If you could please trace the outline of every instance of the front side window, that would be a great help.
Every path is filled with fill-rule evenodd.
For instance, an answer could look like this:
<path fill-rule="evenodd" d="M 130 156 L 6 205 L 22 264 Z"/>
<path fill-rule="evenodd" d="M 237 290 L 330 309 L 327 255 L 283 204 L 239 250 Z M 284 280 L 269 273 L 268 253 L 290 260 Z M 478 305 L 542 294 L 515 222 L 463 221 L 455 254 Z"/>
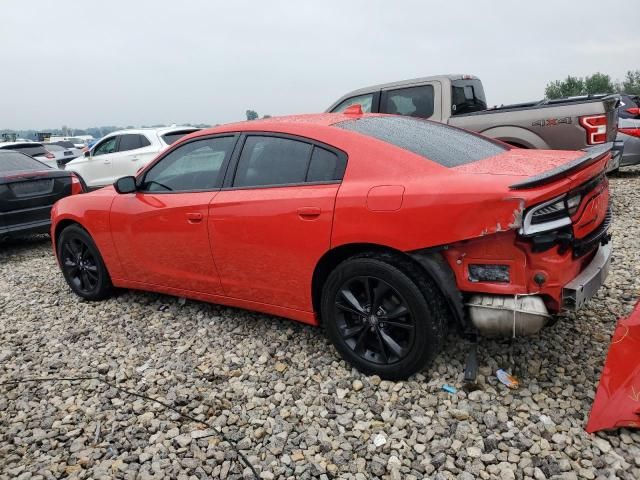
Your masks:
<path fill-rule="evenodd" d="M 384 113 L 418 117 L 421 118 L 428 118 L 433 115 L 434 107 L 434 89 L 432 85 L 418 86 L 386 91 L 382 92 L 380 111 Z"/>
<path fill-rule="evenodd" d="M 345 100 L 332 110 L 332 112 L 337 113 L 342 112 L 351 106 L 356 104 L 360 104 L 362 109 L 363 113 L 370 113 L 372 108 L 373 98 L 373 93 L 369 93 L 371 94 L 367 94 L 349 98 Z"/>
<path fill-rule="evenodd" d="M 249 136 L 246 140 L 239 160 L 233 185 L 237 187 L 295 184 L 304 182 L 306 177 L 307 169 L 309 163 L 312 145 L 308 143 L 290 139 L 270 136 Z"/>
<path fill-rule="evenodd" d="M 214 190 L 219 189 L 222 165 L 231 152 L 235 141 L 235 137 L 217 137 L 189 142 L 177 148 L 164 157 L 148 171 L 144 178 L 141 190 L 151 192 L 181 192 Z"/>
<path fill-rule="evenodd" d="M 106 154 L 114 153 L 116 151 L 117 141 L 117 137 L 115 136 L 107 139 L 98 145 L 93 152 L 93 156 L 98 156 Z"/>
<path fill-rule="evenodd" d="M 150 145 L 150 143 L 146 137 L 142 135 L 138 134 L 125 134 L 120 136 L 120 142 L 118 147 L 118 151 L 120 152 L 133 150 L 145 147 Z"/>

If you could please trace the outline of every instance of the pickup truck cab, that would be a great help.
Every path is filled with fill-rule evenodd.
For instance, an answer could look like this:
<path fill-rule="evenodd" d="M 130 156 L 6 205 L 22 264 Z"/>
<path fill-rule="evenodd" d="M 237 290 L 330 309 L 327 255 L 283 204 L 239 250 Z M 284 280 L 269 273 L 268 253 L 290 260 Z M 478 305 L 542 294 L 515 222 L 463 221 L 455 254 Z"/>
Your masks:
<path fill-rule="evenodd" d="M 477 132 L 521 148 L 571 150 L 578 150 L 614 141 L 617 133 L 617 106 L 620 96 L 614 95 L 592 97 L 588 96 L 524 103 L 488 108 L 482 83 L 476 76 L 453 74 L 400 81 L 363 88 L 346 94 L 329 107 L 328 112 L 341 112 L 352 105 L 360 104 L 363 112 L 396 114 L 424 118 Z M 619 142 L 614 145 L 609 169 L 616 169 L 622 152 L 622 146 Z"/>

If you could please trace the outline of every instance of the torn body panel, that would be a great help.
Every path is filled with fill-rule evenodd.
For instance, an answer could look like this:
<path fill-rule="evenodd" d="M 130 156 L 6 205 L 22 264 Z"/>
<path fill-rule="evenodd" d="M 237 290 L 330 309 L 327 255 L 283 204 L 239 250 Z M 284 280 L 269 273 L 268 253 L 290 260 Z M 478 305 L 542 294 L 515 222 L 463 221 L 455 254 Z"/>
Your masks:
<path fill-rule="evenodd" d="M 589 418 L 585 430 L 590 433 L 605 429 L 612 429 L 624 427 L 640 428 L 640 302 L 638 302 L 633 311 L 628 317 L 620 319 L 613 334 L 612 339 Z"/>

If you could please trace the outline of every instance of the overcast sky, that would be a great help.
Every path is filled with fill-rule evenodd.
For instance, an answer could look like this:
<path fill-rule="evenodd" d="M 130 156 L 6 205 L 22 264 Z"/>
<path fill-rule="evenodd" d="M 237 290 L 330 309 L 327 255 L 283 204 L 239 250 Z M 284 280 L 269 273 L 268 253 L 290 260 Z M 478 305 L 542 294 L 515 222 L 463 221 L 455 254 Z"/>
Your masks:
<path fill-rule="evenodd" d="M 514 2 L 473 0 L 441 1 L 322 0 L 316 1 L 113 0 L 97 2 L 62 0 L 2 0 L 0 7 L 0 128 L 44 128 L 169 123 L 222 123 L 244 119 L 246 108 L 273 115 L 322 111 L 346 91 L 376 83 L 444 73 L 472 73 L 482 78 L 489 105 L 540 99 L 547 81 L 573 75 L 582 76 L 600 71 L 621 79 L 628 69 L 640 69 L 640 11 L 634 2 L 607 0 Z"/>

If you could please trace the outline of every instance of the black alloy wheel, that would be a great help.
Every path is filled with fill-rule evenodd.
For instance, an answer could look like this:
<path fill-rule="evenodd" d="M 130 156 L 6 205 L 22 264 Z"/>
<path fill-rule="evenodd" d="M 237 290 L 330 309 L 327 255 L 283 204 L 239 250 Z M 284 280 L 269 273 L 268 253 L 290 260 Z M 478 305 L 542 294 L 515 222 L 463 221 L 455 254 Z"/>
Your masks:
<path fill-rule="evenodd" d="M 95 258 L 84 241 L 79 238 L 72 238 L 63 244 L 62 249 L 63 255 L 61 261 L 66 275 L 74 285 L 75 289 L 85 294 L 89 294 L 95 290 L 99 281 L 99 274 L 97 262 Z"/>
<path fill-rule="evenodd" d="M 110 278 L 98 249 L 88 233 L 77 224 L 64 228 L 58 239 L 57 249 L 60 266 L 67 283 L 76 294 L 88 300 L 99 300 L 107 297 L 111 292 L 112 286 Z"/>
<path fill-rule="evenodd" d="M 323 287 L 320 308 L 321 319 L 327 335 L 343 359 L 365 374 L 375 374 L 390 380 L 404 379 L 421 370 L 433 360 L 441 348 L 451 315 L 443 296 L 433 282 L 423 270 L 401 255 L 381 253 L 364 253 L 343 261 L 330 274 Z"/>
<path fill-rule="evenodd" d="M 382 279 L 371 276 L 362 276 L 349 279 L 339 288 L 335 301 L 335 315 L 339 333 L 346 344 L 358 355 L 364 359 L 374 363 L 389 365 L 397 362 L 406 356 L 415 340 L 415 321 L 404 300 L 397 290 Z"/>

